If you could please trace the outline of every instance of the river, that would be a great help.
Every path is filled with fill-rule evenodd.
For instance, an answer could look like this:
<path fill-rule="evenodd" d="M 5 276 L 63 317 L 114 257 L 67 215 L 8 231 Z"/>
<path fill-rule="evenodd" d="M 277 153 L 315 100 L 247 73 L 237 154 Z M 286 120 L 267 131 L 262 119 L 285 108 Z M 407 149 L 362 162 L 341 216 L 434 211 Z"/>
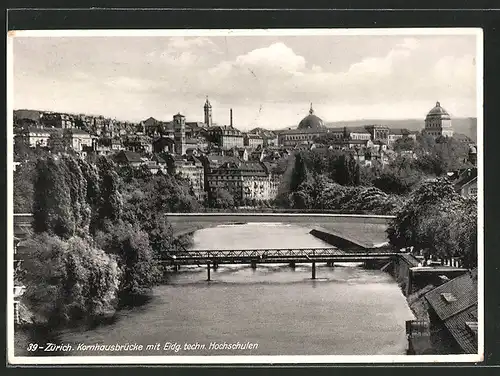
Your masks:
<path fill-rule="evenodd" d="M 322 264 L 317 265 L 317 280 L 311 280 L 311 265 L 298 264 L 294 270 L 287 265 L 261 264 L 254 270 L 248 265 L 222 265 L 211 273 L 212 282 L 206 282 L 206 268 L 184 267 L 173 276 L 170 283 L 155 288 L 150 302 L 143 306 L 119 312 L 115 322 L 89 330 L 68 330 L 60 334 L 57 341 L 62 344 L 70 344 L 73 349 L 65 355 L 295 355 L 385 355 L 404 354 L 407 346 L 405 335 L 405 321 L 413 318 L 404 296 L 391 276 L 378 270 L 366 270 L 356 264 L 343 264 L 332 268 Z M 194 249 L 215 249 L 301 247 L 321 247 L 329 245 L 309 234 L 309 229 L 292 225 L 255 223 L 242 225 L 220 226 L 194 232 Z M 93 351 L 78 344 L 130 345 L 120 351 Z M 130 351 L 134 345 L 143 346 L 143 350 Z M 235 349 L 224 349 L 228 345 L 234 345 Z"/>

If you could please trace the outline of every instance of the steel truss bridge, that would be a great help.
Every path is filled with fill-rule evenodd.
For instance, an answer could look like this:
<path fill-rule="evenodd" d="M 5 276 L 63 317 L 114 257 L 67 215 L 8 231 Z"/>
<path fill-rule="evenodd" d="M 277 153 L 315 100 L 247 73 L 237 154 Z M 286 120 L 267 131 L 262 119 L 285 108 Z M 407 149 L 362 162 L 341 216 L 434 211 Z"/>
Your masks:
<path fill-rule="evenodd" d="M 163 262 L 177 269 L 182 265 L 207 265 L 207 278 L 210 280 L 210 267 L 216 269 L 219 264 L 249 264 L 255 269 L 259 263 L 287 263 L 294 267 L 296 263 L 312 263 L 312 278 L 316 279 L 316 262 L 325 262 L 332 267 L 336 262 L 390 261 L 400 254 L 390 247 L 376 248 L 368 248 L 360 250 L 339 249 L 334 247 L 327 248 L 300 248 L 278 249 L 243 249 L 233 250 L 229 249 L 205 250 L 185 250 L 171 254 Z"/>

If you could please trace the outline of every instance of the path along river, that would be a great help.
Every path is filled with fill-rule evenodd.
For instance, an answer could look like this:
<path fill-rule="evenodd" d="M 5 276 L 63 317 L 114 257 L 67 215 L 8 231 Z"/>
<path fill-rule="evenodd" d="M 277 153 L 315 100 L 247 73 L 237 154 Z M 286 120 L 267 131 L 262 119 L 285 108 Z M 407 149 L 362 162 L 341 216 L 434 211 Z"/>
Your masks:
<path fill-rule="evenodd" d="M 206 268 L 184 267 L 173 276 L 170 283 L 155 288 L 150 302 L 143 306 L 120 312 L 115 322 L 86 331 L 67 331 L 61 334 L 58 342 L 72 345 L 71 355 L 316 355 L 382 355 L 405 354 L 407 343 L 405 337 L 405 321 L 414 318 L 396 282 L 386 273 L 376 270 L 366 270 L 356 264 L 345 264 L 332 268 L 322 264 L 317 266 L 317 280 L 311 280 L 311 265 L 300 264 L 293 270 L 287 265 L 263 264 L 254 270 L 248 265 L 222 265 L 211 273 L 212 282 L 206 282 Z M 255 223 L 251 224 L 221 226 L 197 231 L 194 235 L 194 248 L 207 249 L 322 247 L 329 245 L 309 234 L 309 229 L 292 225 Z M 116 345 L 143 345 L 142 351 L 105 351 L 93 351 L 78 344 L 89 346 L 97 344 Z"/>

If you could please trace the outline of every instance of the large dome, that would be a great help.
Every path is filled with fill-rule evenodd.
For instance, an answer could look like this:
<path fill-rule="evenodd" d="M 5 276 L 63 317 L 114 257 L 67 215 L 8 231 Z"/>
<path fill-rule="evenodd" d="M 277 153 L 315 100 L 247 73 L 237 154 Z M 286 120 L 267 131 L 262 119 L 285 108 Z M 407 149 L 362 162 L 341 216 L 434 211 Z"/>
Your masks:
<path fill-rule="evenodd" d="M 428 114 L 427 113 L 427 117 L 438 117 L 448 119 L 450 119 L 450 116 L 448 112 L 442 107 L 441 108 L 440 102 L 436 102 L 436 106 L 430 110 Z"/>
<path fill-rule="evenodd" d="M 311 107 L 309 111 L 309 115 L 308 115 L 301 120 L 298 126 L 298 129 L 321 129 L 325 128 L 325 126 L 322 120 L 322 119 L 315 115 L 314 116 L 314 111 L 311 103 Z"/>

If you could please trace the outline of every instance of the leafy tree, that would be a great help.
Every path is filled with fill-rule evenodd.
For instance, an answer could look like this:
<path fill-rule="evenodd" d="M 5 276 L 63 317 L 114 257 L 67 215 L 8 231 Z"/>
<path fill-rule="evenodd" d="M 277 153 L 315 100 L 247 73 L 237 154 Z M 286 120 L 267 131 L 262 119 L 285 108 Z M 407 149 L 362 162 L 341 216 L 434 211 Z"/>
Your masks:
<path fill-rule="evenodd" d="M 99 174 L 99 190 L 100 196 L 97 205 L 97 211 L 92 228 L 93 232 L 97 229 L 102 229 L 106 222 L 114 222 L 120 219 L 123 205 L 122 196 L 119 191 L 120 183 L 119 176 L 116 171 L 114 163 L 103 156 L 97 161 L 97 166 Z"/>
<path fill-rule="evenodd" d="M 397 156 L 390 164 L 380 171 L 377 177 L 373 181 L 373 185 L 387 193 L 402 194 L 407 194 L 419 183 L 423 180 L 425 176 L 424 173 L 414 166 L 415 164 L 412 158 L 401 156 Z"/>
<path fill-rule="evenodd" d="M 408 151 L 414 151 L 418 148 L 418 143 L 412 138 L 408 137 L 404 137 L 395 141 L 392 147 L 395 152 Z"/>
<path fill-rule="evenodd" d="M 30 250 L 30 257 L 26 258 L 23 266 L 26 271 L 25 278 L 27 289 L 24 296 L 39 322 L 47 322 L 51 325 L 59 325 L 80 319 L 89 319 L 114 312 L 116 306 L 120 274 L 116 261 L 101 250 L 95 248 L 84 240 L 76 237 L 65 241 L 57 237 L 44 233 L 28 240 L 26 245 Z"/>
<path fill-rule="evenodd" d="M 53 158 L 50 157 L 46 159 L 38 159 L 36 166 L 36 176 L 34 186 L 33 228 L 36 233 L 47 232 L 66 238 L 72 237 L 76 230 L 76 224 L 72 207 L 71 196 L 69 188 L 66 181 L 65 172 L 61 167 L 60 163 Z"/>
<path fill-rule="evenodd" d="M 212 192 L 210 206 L 214 208 L 221 209 L 227 209 L 234 208 L 235 204 L 235 201 L 233 196 L 230 192 L 225 189 L 221 188 L 217 188 Z"/>
<path fill-rule="evenodd" d="M 71 204 L 75 225 L 76 233 L 82 236 L 88 234 L 91 217 L 91 207 L 87 195 L 87 182 L 78 162 L 74 157 L 65 154 L 60 161 L 61 166 L 71 198 Z"/>
<path fill-rule="evenodd" d="M 70 147 L 70 142 L 68 139 L 68 137 L 59 132 L 55 131 L 50 134 L 47 144 L 48 148 L 50 149 L 52 153 L 67 153 L 67 152 L 72 150 Z"/>
<path fill-rule="evenodd" d="M 428 241 L 427 237 L 422 237 L 418 230 L 420 222 L 429 215 L 429 214 L 437 205 L 444 205 L 450 202 L 460 200 L 460 196 L 456 193 L 452 184 L 446 179 L 436 179 L 423 182 L 416 190 L 412 192 L 409 198 L 396 214 L 396 218 L 390 222 L 387 232 L 390 243 L 397 247 L 401 248 L 413 246 L 420 250 L 428 246 Z"/>
<path fill-rule="evenodd" d="M 297 191 L 299 187 L 307 178 L 308 171 L 307 170 L 305 158 L 303 153 L 298 153 L 295 157 L 295 161 L 294 166 L 291 177 L 290 186 L 290 191 L 293 192 Z"/>
<path fill-rule="evenodd" d="M 120 298 L 123 303 L 127 303 L 136 296 L 146 294 L 158 280 L 159 276 L 158 264 L 151 247 L 148 235 L 145 231 L 141 230 L 137 223 L 134 225 L 120 221 L 108 227 L 107 232 L 99 232 L 96 237 L 96 243 L 108 254 L 116 256 L 118 264 L 122 272 L 122 276 L 120 288 Z"/>
<path fill-rule="evenodd" d="M 31 213 L 33 210 L 34 182 L 35 176 L 35 164 L 29 161 L 21 164 L 13 173 L 13 208 L 15 213 Z"/>
<path fill-rule="evenodd" d="M 360 179 L 360 173 L 359 166 L 353 155 L 349 154 L 341 154 L 336 160 L 333 164 L 334 167 L 333 180 L 342 185 L 359 185 Z"/>

